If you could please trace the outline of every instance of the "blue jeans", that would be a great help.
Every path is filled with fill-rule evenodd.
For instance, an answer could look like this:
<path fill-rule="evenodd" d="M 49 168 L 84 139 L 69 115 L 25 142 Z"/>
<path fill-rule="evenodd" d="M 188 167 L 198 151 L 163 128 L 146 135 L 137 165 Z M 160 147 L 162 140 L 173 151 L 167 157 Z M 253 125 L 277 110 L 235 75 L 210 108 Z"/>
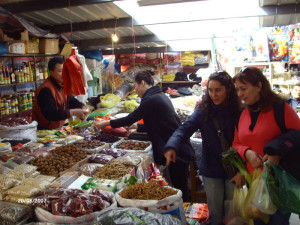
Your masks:
<path fill-rule="evenodd" d="M 267 225 L 288 225 L 290 224 L 289 221 L 291 214 L 292 213 L 288 213 L 284 215 L 278 210 L 277 210 L 275 214 L 271 215 L 270 214 L 270 219 L 268 224 Z M 258 219 L 255 219 L 254 221 L 254 225 L 266 225 L 264 222 Z"/>
<path fill-rule="evenodd" d="M 234 182 L 230 184 L 228 178 L 227 180 L 219 178 L 211 178 L 203 176 L 202 176 L 206 193 L 207 201 L 209 212 L 209 224 L 215 225 L 219 225 L 223 224 L 222 221 L 223 220 L 225 216 L 225 212 L 228 212 L 230 207 L 230 203 L 232 202 L 235 186 Z"/>

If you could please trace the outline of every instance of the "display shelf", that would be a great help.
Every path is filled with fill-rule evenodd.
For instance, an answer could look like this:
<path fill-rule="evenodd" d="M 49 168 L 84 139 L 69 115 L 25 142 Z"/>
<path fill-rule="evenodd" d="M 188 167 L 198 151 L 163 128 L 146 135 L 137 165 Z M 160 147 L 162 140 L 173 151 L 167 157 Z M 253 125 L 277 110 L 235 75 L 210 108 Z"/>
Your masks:
<path fill-rule="evenodd" d="M 8 84 L 2 85 L 1 83 L 0 87 L 13 86 L 25 84 L 35 83 L 37 81 L 32 81 L 30 82 L 16 83 L 12 84 Z"/>

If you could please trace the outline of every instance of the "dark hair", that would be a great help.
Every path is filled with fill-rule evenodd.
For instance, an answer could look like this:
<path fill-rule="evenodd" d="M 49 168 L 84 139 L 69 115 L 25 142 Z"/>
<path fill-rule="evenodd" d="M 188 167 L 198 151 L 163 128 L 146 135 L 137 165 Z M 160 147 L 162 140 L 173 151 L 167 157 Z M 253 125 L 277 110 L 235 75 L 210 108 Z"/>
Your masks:
<path fill-rule="evenodd" d="M 273 108 L 273 107 L 275 103 L 284 100 L 278 95 L 272 91 L 269 81 L 267 79 L 263 74 L 260 69 L 259 69 L 255 67 L 244 67 L 246 68 L 242 68 L 240 72 L 233 77 L 233 82 L 240 81 L 240 82 L 245 84 L 246 82 L 251 84 L 254 86 L 258 86 L 259 82 L 261 82 L 262 86 L 260 93 L 259 108 L 260 106 L 261 110 L 265 112 Z"/>
<path fill-rule="evenodd" d="M 48 66 L 49 71 L 54 71 L 56 64 L 63 64 L 64 62 L 63 58 L 58 56 L 57 56 L 55 57 L 54 57 L 49 61 Z"/>
<path fill-rule="evenodd" d="M 154 72 L 150 70 L 146 70 L 144 71 L 140 71 L 136 74 L 134 79 L 136 83 L 140 84 L 143 79 L 148 85 L 152 85 L 153 86 L 154 84 L 154 80 L 152 76 L 154 75 Z"/>
<path fill-rule="evenodd" d="M 239 99 L 232 79 L 230 75 L 225 71 L 218 71 L 211 74 L 208 79 L 207 86 L 206 90 L 203 96 L 202 102 L 201 104 L 205 113 L 206 117 L 207 120 L 209 115 L 211 115 L 213 102 L 210 97 L 208 92 L 209 90 L 209 82 L 213 80 L 218 81 L 229 91 L 228 98 L 228 104 L 231 111 L 234 117 L 237 118 L 239 115 L 241 108 L 241 104 Z"/>

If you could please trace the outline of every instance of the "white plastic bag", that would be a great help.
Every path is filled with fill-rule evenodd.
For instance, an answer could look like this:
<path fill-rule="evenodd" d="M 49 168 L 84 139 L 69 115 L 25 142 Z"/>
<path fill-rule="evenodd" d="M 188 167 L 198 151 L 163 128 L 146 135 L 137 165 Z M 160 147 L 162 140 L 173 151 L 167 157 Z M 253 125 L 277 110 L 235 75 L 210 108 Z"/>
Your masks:
<path fill-rule="evenodd" d="M 33 140 L 31 141 L 35 141 L 37 138 L 36 132 L 38 123 L 35 121 L 32 122 L 32 123 L 25 125 L 20 125 L 15 127 L 11 127 L 0 125 L 0 136 L 1 138 L 20 139 L 27 138 Z"/>

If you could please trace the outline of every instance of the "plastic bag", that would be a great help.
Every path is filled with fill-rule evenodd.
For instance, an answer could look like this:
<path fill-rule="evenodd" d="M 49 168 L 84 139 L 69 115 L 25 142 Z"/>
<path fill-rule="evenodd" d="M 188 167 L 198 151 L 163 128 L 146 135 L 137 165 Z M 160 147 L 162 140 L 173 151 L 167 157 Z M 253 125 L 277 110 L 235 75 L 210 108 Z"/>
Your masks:
<path fill-rule="evenodd" d="M 104 96 L 100 96 L 101 104 L 100 102 L 101 107 L 106 108 L 113 108 L 116 104 L 116 103 L 121 101 L 121 98 L 119 96 L 109 93 Z"/>
<path fill-rule="evenodd" d="M 10 169 L 14 169 L 18 167 L 20 165 L 14 162 L 10 161 L 8 162 L 6 162 L 1 165 L 4 166 Z"/>
<path fill-rule="evenodd" d="M 89 163 L 82 165 L 79 169 L 79 173 L 82 174 L 86 175 L 87 176 L 93 176 L 96 171 L 98 167 L 102 167 L 104 165 L 93 163 Z"/>
<path fill-rule="evenodd" d="M 19 184 L 21 182 L 17 180 L 12 178 L 7 177 L 3 175 L 0 175 L 0 189 L 5 190 L 13 187 Z"/>
<path fill-rule="evenodd" d="M 124 102 L 126 112 L 130 112 L 129 113 L 134 111 L 136 107 L 137 103 L 135 100 L 128 100 Z"/>
<path fill-rule="evenodd" d="M 252 182 L 250 185 L 248 193 L 245 200 L 244 206 L 245 208 L 244 209 L 246 214 L 246 218 L 253 219 L 259 219 L 263 221 L 263 222 L 267 224 L 269 220 L 269 215 L 263 214 L 258 208 L 254 206 L 255 193 L 258 187 L 259 183 L 260 179 L 261 181 L 262 171 L 259 169 L 255 169 L 252 175 Z"/>
<path fill-rule="evenodd" d="M 121 150 L 118 150 L 110 148 L 103 148 L 105 149 L 101 149 L 96 152 L 99 153 L 108 155 L 112 155 L 115 158 L 117 158 L 122 156 L 126 154 L 126 152 Z"/>
<path fill-rule="evenodd" d="M 246 218 L 245 210 L 244 205 L 247 194 L 247 190 L 243 188 L 238 188 L 236 187 L 234 192 L 233 201 L 233 205 L 232 203 L 234 214 L 237 216 L 239 216 L 243 218 Z"/>
<path fill-rule="evenodd" d="M 4 175 L 8 174 L 11 170 L 10 168 L 0 165 L 0 175 Z"/>
<path fill-rule="evenodd" d="M 22 185 L 29 186 L 40 189 L 44 189 L 50 186 L 51 182 L 51 181 L 49 182 L 48 180 L 44 179 L 33 178 L 29 178 L 25 180 L 20 184 Z"/>
<path fill-rule="evenodd" d="M 6 175 L 9 177 L 21 180 L 25 179 L 32 176 L 32 174 L 36 171 L 37 167 L 35 166 L 25 164 L 21 164 L 9 173 Z"/>
<path fill-rule="evenodd" d="M 292 212 L 300 215 L 300 182 L 287 172 L 280 166 L 276 166 L 269 161 L 264 163 L 264 168 L 263 178 L 265 182 L 269 192 L 271 198 L 274 204 L 279 207 L 280 211 L 284 214 L 287 212 Z M 268 167 L 267 162 L 271 165 Z"/>
<path fill-rule="evenodd" d="M 27 205 L 31 205 L 31 204 L 33 201 L 33 199 L 31 198 L 16 196 L 12 195 L 8 195 L 4 197 L 4 200 L 10 202 L 20 204 Z"/>
<path fill-rule="evenodd" d="M 10 203 L 6 202 L 0 201 L 0 217 L 1 219 L 13 222 L 17 222 L 18 221 L 24 216 L 28 214 L 30 214 L 30 208 L 28 207 L 17 204 Z"/>
<path fill-rule="evenodd" d="M 28 163 L 33 159 L 35 158 L 31 156 L 22 156 L 24 157 L 19 157 L 14 159 L 14 162 L 18 164 L 26 164 Z"/>
<path fill-rule="evenodd" d="M 114 157 L 110 155 L 100 154 L 93 154 L 93 155 L 89 157 L 89 162 L 102 164 L 106 164 L 112 161 L 113 159 L 114 161 Z"/>
<path fill-rule="evenodd" d="M 32 197 L 40 192 L 40 190 L 36 188 L 29 186 L 24 185 L 21 185 L 17 186 L 13 188 L 8 190 L 7 193 L 8 195 L 12 195 L 16 196 L 23 197 L 27 198 Z"/>
<path fill-rule="evenodd" d="M 253 204 L 256 207 L 262 212 L 266 214 L 272 215 L 273 214 L 277 211 L 278 207 L 275 205 L 274 204 L 271 199 L 267 188 L 262 176 L 259 177 L 259 182 L 256 190 Z"/>
<path fill-rule="evenodd" d="M 118 208 L 114 209 L 106 209 L 102 211 L 102 212 L 97 218 L 94 222 L 96 224 L 104 224 L 119 225 L 123 224 L 130 225 L 141 225 L 139 224 L 148 225 L 160 225 L 164 224 L 164 225 L 168 224 L 177 225 L 182 225 L 183 223 L 179 220 L 171 216 L 166 214 L 164 215 L 158 213 L 154 213 L 148 212 L 144 210 L 136 208 Z"/>

